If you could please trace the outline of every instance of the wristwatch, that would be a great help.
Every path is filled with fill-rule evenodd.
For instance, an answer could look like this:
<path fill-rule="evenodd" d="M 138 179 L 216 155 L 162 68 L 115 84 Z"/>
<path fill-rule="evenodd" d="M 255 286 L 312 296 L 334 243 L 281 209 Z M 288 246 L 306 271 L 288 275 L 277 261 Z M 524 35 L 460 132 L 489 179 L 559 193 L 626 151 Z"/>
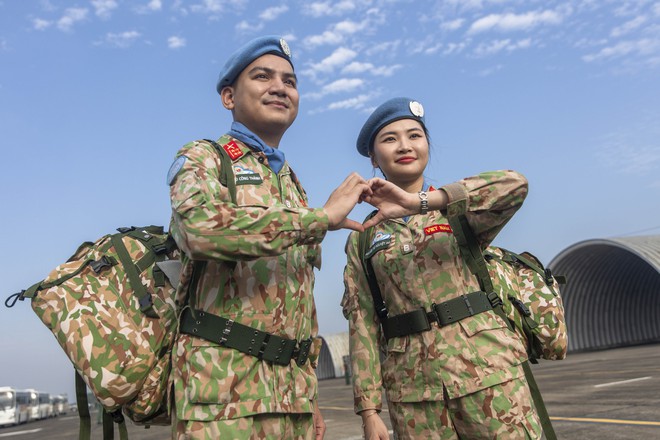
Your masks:
<path fill-rule="evenodd" d="M 421 191 L 417 193 L 420 199 L 420 214 L 424 215 L 428 213 L 428 193 L 425 191 Z"/>

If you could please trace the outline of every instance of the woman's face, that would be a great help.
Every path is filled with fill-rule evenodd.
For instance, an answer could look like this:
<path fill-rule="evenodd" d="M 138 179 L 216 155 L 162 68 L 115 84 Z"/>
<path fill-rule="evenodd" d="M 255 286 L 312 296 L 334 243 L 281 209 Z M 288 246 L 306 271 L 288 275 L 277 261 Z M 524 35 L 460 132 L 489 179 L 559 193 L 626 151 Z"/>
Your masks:
<path fill-rule="evenodd" d="M 401 119 L 385 126 L 378 132 L 374 139 L 373 152 L 371 156 L 373 167 L 379 167 L 388 180 L 400 186 L 404 186 L 423 181 L 423 173 L 427 165 L 429 156 L 429 149 L 428 140 L 422 126 L 418 121 L 411 119 Z"/>

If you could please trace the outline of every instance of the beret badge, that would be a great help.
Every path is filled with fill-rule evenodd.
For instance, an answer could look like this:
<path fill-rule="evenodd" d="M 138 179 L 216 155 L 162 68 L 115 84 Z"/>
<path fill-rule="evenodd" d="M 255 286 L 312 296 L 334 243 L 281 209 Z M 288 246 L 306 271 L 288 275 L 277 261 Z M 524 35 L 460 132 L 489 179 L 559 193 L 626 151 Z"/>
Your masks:
<path fill-rule="evenodd" d="M 410 110 L 413 115 L 420 118 L 424 116 L 424 109 L 421 103 L 417 101 L 410 101 L 409 106 Z"/>
<path fill-rule="evenodd" d="M 285 38 L 280 38 L 279 42 L 280 44 L 280 46 L 283 52 L 287 57 L 291 58 L 291 52 L 289 47 L 287 43 L 284 39 Z"/>

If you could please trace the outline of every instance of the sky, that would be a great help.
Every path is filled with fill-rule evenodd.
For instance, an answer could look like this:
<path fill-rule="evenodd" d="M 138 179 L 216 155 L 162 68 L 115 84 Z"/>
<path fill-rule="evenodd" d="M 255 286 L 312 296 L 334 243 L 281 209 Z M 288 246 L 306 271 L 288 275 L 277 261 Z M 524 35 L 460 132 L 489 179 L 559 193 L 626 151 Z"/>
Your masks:
<path fill-rule="evenodd" d="M 291 48 L 301 96 L 299 116 L 279 145 L 308 192 L 311 206 L 321 207 L 335 187 L 352 171 L 372 178 L 373 168 L 355 149 L 356 136 L 370 112 L 387 98 L 409 96 L 423 103 L 433 146 L 426 179 L 437 186 L 492 169 L 515 169 L 529 178 L 530 192 L 524 205 L 494 243 L 515 251 L 529 250 L 547 263 L 566 247 L 586 239 L 660 233 L 660 1 L 556 0 L 453 0 L 437 1 L 381 0 L 260 1 L 248 0 L 82 0 L 76 1 L 0 0 L 0 226 L 2 299 L 46 277 L 53 268 L 67 260 L 80 243 L 129 225 L 168 225 L 170 212 L 166 173 L 178 149 L 190 140 L 220 137 L 230 126 L 231 114 L 222 107 L 214 85 L 223 62 L 238 46 L 260 35 L 283 35 Z M 25 301 L 10 309 L 0 307 L 0 384 L 73 395 L 73 371 L 64 353 Z M 343 290 L 342 274 L 347 231 L 329 232 L 323 244 L 323 269 L 317 273 L 315 292 L 321 335 L 339 333 L 348 329 L 339 305 Z M 359 205 L 350 217 L 361 221 L 371 208 Z"/>

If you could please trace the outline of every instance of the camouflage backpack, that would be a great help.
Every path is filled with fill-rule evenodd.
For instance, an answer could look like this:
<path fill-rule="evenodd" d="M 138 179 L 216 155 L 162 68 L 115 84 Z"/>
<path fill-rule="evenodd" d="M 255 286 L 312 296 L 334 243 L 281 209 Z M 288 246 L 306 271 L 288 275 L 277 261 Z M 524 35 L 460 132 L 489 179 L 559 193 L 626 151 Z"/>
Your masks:
<path fill-rule="evenodd" d="M 172 237 L 164 232 L 161 226 L 118 228 L 119 233 L 106 235 L 95 241 L 83 243 L 67 262 L 55 268 L 47 278 L 8 298 L 4 304 L 11 308 L 17 300 L 31 299 L 33 309 L 54 335 L 75 367 L 78 408 L 81 420 L 79 439 L 90 439 L 91 421 L 87 404 L 86 385 L 90 388 L 103 408 L 103 438 L 114 438 L 114 422 L 118 424 L 121 439 L 127 439 L 127 430 L 122 412 L 134 422 L 145 425 L 169 425 L 168 400 L 168 384 L 171 367 L 171 351 L 177 330 L 177 321 L 175 301 L 181 267 L 178 250 Z M 211 144 L 222 158 L 219 181 L 228 188 L 231 199 L 235 204 L 236 188 L 232 162 L 223 146 L 231 139 L 223 135 L 219 144 L 211 140 L 198 141 Z"/>
<path fill-rule="evenodd" d="M 89 438 L 91 430 L 85 385 L 89 387 L 104 409 L 104 434 L 113 429 L 112 420 L 119 424 L 122 439 L 127 435 L 122 411 L 135 422 L 146 424 L 170 424 L 167 409 L 167 385 L 170 368 L 170 353 L 176 330 L 175 289 L 161 267 L 167 260 L 177 261 L 179 252 L 172 238 L 159 226 L 119 228 L 118 233 L 106 235 L 95 241 L 83 243 L 67 262 L 55 268 L 48 277 L 18 294 L 17 299 L 31 298 L 32 308 L 46 326 L 51 330 L 73 364 L 77 373 L 76 388 L 81 419 L 80 438 Z"/>
<path fill-rule="evenodd" d="M 549 269 L 545 269 L 538 259 L 528 252 L 517 254 L 502 248 L 490 247 L 482 252 L 479 244 L 465 216 L 461 211 L 464 207 L 459 203 L 455 202 L 448 206 L 448 220 L 459 245 L 460 252 L 464 260 L 477 279 L 483 291 L 497 293 L 501 300 L 503 315 L 524 342 L 530 362 L 537 363 L 537 359 L 542 358 L 550 360 L 564 359 L 568 348 L 568 339 L 563 305 L 559 292 L 559 284 L 567 282 L 563 276 L 554 276 Z"/>
<path fill-rule="evenodd" d="M 550 360 L 559 360 L 565 358 L 568 346 L 568 339 L 562 300 L 559 294 L 559 284 L 565 282 L 563 277 L 553 275 L 549 269 L 545 269 L 539 260 L 528 252 L 517 254 L 502 248 L 489 247 L 483 253 L 495 290 L 503 301 L 503 307 L 507 317 L 513 324 L 524 343 L 532 362 L 539 358 Z"/>

